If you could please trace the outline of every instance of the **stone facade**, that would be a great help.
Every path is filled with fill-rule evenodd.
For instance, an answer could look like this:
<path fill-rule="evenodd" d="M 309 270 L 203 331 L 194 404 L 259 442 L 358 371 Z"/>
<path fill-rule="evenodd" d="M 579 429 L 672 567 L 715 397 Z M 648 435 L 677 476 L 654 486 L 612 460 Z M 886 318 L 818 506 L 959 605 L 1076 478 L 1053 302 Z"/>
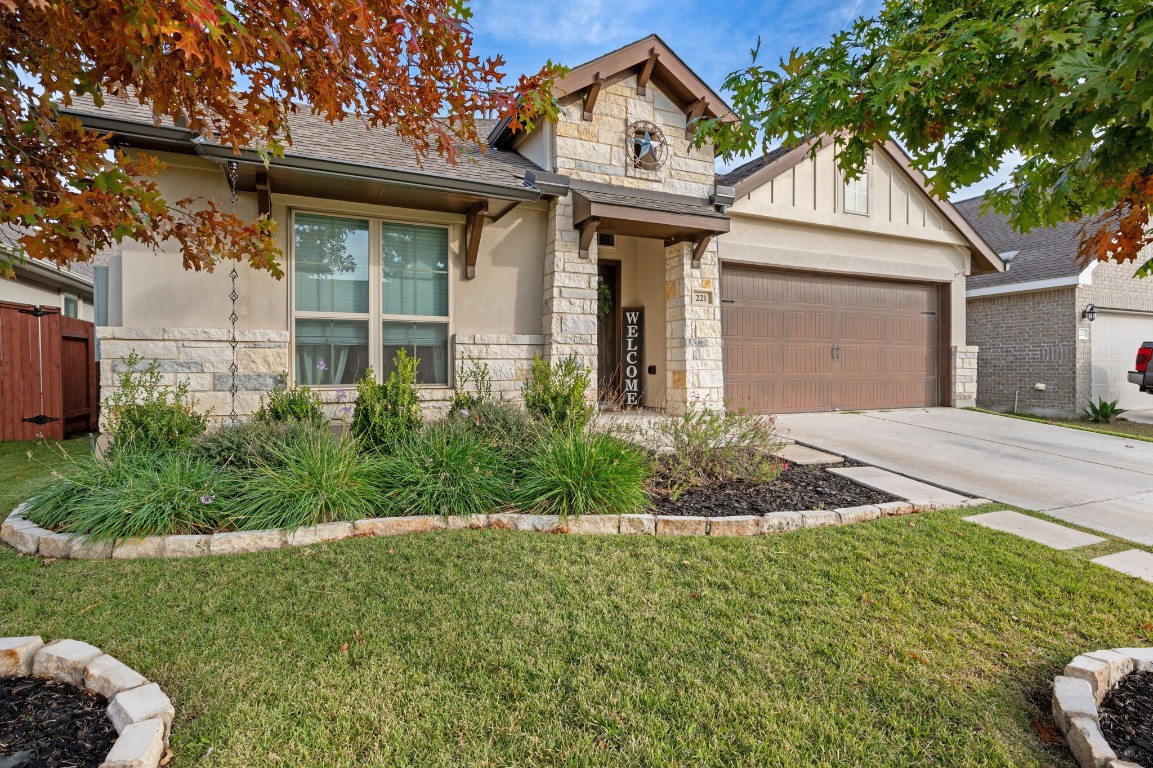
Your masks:
<path fill-rule="evenodd" d="M 1068 415 L 1076 413 L 1079 404 L 1077 370 L 1079 355 L 1077 336 L 1079 313 L 1075 287 L 1018 294 L 1005 294 L 969 299 L 967 303 L 967 342 L 979 348 L 977 357 L 978 377 L 977 405 L 994 410 L 1014 410 L 1049 415 Z M 1036 389 L 1038 383 L 1046 385 L 1044 390 Z"/>
<path fill-rule="evenodd" d="M 520 401 L 523 384 L 529 378 L 534 357 L 544 356 L 544 335 L 485 335 L 457 334 L 454 340 L 455 345 L 453 358 L 458 366 L 470 359 L 475 359 L 488 365 L 494 400 Z"/>
<path fill-rule="evenodd" d="M 666 284 L 667 362 L 666 407 L 675 414 L 693 406 L 719 408 L 724 406 L 723 352 L 720 311 L 716 288 L 719 284 L 718 260 L 715 241 L 703 255 L 699 269 L 691 268 L 692 243 L 680 243 L 666 248 Z M 693 303 L 695 290 L 705 291 L 713 300 L 706 304 Z"/>
<path fill-rule="evenodd" d="M 976 405 L 978 393 L 978 360 L 979 348 L 975 346 L 953 346 L 951 350 L 952 366 L 952 384 L 950 406 L 955 407 L 972 407 Z"/>

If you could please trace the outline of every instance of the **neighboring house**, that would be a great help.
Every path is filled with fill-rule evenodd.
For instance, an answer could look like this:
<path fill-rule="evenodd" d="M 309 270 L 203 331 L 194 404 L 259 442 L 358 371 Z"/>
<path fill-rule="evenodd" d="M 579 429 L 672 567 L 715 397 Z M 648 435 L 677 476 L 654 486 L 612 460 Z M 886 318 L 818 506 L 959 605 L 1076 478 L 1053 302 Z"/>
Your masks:
<path fill-rule="evenodd" d="M 1082 223 L 1068 223 L 1023 234 L 1013 231 L 1005 217 L 995 213 L 980 214 L 981 197 L 954 204 L 1006 263 L 1005 272 L 969 277 L 967 290 L 969 343 L 978 346 L 978 404 L 986 408 L 1065 416 L 1077 415 L 1089 402 L 1118 400 L 1123 408 L 1153 408 L 1153 398 L 1126 381 L 1142 341 L 1153 340 L 1153 281 L 1132 278 L 1137 265 L 1095 262 L 1085 267 L 1078 266 L 1076 257 Z"/>
<path fill-rule="evenodd" d="M 65 270 L 49 262 L 29 259 L 15 266 L 16 277 L 7 281 L 0 278 L 0 302 L 7 302 L 57 308 L 66 316 L 93 322 L 93 266 L 87 263 L 75 263 Z"/>
<path fill-rule="evenodd" d="M 972 403 L 975 390 L 975 353 L 965 346 L 964 277 L 1001 268 L 998 258 L 946 202 L 932 199 L 895 145 L 878 146 L 862 179 L 847 183 L 836 169 L 831 146 L 810 160 L 804 148 L 777 152 L 718 177 L 711 145 L 692 146 L 693 125 L 701 118 L 733 119 L 725 103 L 658 38 L 653 35 L 574 69 L 560 83 L 560 121 L 515 134 L 506 121 L 486 123 L 487 147 L 463 147 L 459 166 L 433 156 L 420 163 L 391 130 L 368 131 L 354 119 L 335 125 L 305 114 L 291 118 L 294 145 L 267 166 L 254 151 L 239 154 L 171 125 L 154 125 L 149 109 L 111 100 L 102 110 L 79 104 L 68 110 L 94 129 L 111 132 L 122 149 L 156 151 L 169 166 L 158 182 L 169 199 L 205 194 L 229 207 L 228 165 L 236 162 L 239 216 L 269 213 L 278 224 L 287 277 L 281 282 L 241 264 L 237 283 L 239 413 L 250 413 L 282 372 L 336 400 L 371 366 L 377 377 L 387 375 L 394 352 L 403 347 L 419 357 L 423 400 L 434 406 L 448 403 L 456 365 L 471 357 L 488 362 L 499 396 L 516 397 L 535 355 L 554 361 L 573 354 L 597 372 L 595 383 L 601 400 L 679 410 L 691 404 L 744 406 L 767 412 Z M 183 272 L 176 257 L 158 256 L 127 243 L 109 262 L 108 326 L 102 329 L 103 384 L 109 385 L 118 360 L 134 350 L 184 381 L 217 414 L 229 412 L 229 265 L 208 274 Z"/>

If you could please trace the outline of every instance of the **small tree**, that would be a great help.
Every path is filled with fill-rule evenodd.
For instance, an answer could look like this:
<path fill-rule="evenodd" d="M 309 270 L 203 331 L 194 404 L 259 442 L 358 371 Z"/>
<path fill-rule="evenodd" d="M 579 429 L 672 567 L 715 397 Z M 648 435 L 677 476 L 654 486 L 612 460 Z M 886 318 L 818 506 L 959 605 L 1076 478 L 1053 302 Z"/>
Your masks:
<path fill-rule="evenodd" d="M 593 406 L 585 399 L 591 383 L 591 371 L 573 355 L 551 365 L 538 356 L 534 358 L 530 377 L 524 384 L 522 390 L 527 410 L 557 428 L 578 430 L 584 428 L 592 418 L 594 411 Z"/>
<path fill-rule="evenodd" d="M 357 386 L 357 392 L 351 428 L 353 435 L 366 447 L 386 449 L 417 432 L 422 424 L 419 397 L 416 386 L 416 374 L 419 358 L 409 356 L 406 350 L 400 349 L 394 359 L 394 369 L 384 384 L 376 383 L 373 370 L 369 368 Z"/>

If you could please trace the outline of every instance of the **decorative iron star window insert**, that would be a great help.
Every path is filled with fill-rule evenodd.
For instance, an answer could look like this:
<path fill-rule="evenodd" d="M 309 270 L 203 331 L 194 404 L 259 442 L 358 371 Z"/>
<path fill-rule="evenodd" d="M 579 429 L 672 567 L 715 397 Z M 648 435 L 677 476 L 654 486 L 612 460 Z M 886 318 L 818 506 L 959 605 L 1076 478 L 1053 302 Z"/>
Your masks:
<path fill-rule="evenodd" d="M 657 125 L 648 121 L 635 121 L 628 128 L 628 140 L 630 155 L 634 167 L 647 171 L 657 171 L 665 164 L 667 156 L 667 142 L 663 133 Z"/>

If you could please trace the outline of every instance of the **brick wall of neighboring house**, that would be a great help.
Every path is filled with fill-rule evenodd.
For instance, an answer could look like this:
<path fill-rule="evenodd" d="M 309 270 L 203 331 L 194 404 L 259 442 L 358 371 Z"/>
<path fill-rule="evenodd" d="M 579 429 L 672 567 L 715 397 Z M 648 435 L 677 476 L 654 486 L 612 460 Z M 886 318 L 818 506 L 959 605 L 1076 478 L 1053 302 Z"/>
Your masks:
<path fill-rule="evenodd" d="M 1076 315 L 1079 329 L 1087 331 L 1087 339 L 1077 339 L 1077 400 L 1082 406 L 1092 400 L 1092 341 L 1093 323 L 1080 318 L 1081 310 L 1091 303 L 1100 308 L 1153 312 L 1153 278 L 1143 279 L 1134 278 L 1133 274 L 1138 265 L 1132 263 L 1118 264 L 1111 261 L 1096 264 L 1091 273 L 1089 284 L 1077 286 Z M 1144 258 L 1153 257 L 1152 250 L 1148 248 Z"/>
<path fill-rule="evenodd" d="M 996 410 L 1012 410 L 1015 402 L 1018 411 L 1052 415 L 1071 415 L 1077 412 L 1078 400 L 1077 289 L 1071 287 L 1046 291 L 975 298 L 967 300 L 967 339 L 969 344 L 979 348 L 977 401 L 979 406 Z M 1045 391 L 1035 390 L 1036 383 L 1045 383 Z"/>

